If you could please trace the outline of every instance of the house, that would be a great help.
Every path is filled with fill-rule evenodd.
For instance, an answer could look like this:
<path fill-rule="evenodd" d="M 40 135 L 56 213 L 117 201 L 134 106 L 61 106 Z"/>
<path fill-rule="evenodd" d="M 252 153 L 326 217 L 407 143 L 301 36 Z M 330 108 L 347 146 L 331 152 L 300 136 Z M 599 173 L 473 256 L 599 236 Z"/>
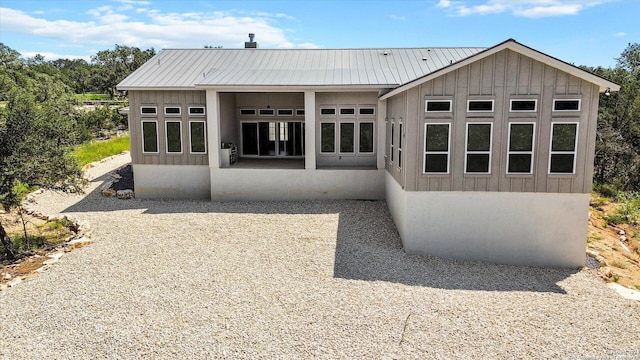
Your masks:
<path fill-rule="evenodd" d="M 317 49 L 309 50 L 259 49 L 253 38 L 243 49 L 166 49 L 159 53 L 118 85 L 119 90 L 127 90 L 130 102 L 129 121 L 136 196 L 154 198 L 197 198 L 222 200 L 385 199 L 407 253 L 523 265 L 577 267 L 584 264 L 589 195 L 591 190 L 599 93 L 620 90 L 616 84 L 510 39 L 490 48 Z"/>

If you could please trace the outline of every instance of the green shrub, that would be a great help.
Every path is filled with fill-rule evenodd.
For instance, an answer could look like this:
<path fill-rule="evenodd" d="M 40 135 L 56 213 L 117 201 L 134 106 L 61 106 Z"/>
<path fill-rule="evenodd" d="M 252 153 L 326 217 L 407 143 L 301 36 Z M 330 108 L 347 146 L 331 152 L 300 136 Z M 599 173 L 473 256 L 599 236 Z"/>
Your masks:
<path fill-rule="evenodd" d="M 604 216 L 604 219 L 611 224 L 636 224 L 640 219 L 640 193 L 624 193 L 620 192 L 616 198 L 617 205 L 612 214 Z"/>

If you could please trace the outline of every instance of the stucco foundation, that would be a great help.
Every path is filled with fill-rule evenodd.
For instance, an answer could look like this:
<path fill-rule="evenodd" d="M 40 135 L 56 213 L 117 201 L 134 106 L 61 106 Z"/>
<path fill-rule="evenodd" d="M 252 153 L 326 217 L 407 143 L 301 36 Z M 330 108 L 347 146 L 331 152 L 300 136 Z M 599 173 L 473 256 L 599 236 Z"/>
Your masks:
<path fill-rule="evenodd" d="M 239 169 L 225 168 L 225 169 L 211 169 L 211 200 L 234 200 L 251 201 L 284 200 L 339 199 L 364 199 L 377 200 L 384 199 L 384 176 L 385 170 L 351 170 L 347 169 L 333 170 L 277 169 Z"/>
<path fill-rule="evenodd" d="M 195 199 L 210 199 L 210 193 L 209 166 L 181 165 L 152 165 L 134 164 L 133 169 L 135 185 L 135 196 L 141 198 Z"/>
<path fill-rule="evenodd" d="M 559 267 L 579 267 L 584 265 L 587 227 L 589 194 L 525 193 L 499 192 L 407 192 L 388 174 L 386 174 L 386 197 L 389 208 L 402 239 L 405 251 L 410 254 L 425 254 L 440 257 L 520 265 Z"/>

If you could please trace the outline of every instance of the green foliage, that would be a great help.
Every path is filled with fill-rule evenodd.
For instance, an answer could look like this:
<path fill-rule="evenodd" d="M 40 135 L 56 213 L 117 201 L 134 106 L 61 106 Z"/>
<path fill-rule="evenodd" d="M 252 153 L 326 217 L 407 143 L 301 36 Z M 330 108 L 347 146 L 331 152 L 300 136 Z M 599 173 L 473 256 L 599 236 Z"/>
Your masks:
<path fill-rule="evenodd" d="M 72 156 L 81 167 L 89 163 L 100 160 L 106 157 L 122 153 L 122 152 L 130 149 L 130 140 L 128 135 L 124 136 L 121 136 L 102 141 L 93 141 L 77 146 L 73 151 Z"/>
<path fill-rule="evenodd" d="M 95 75 L 92 79 L 92 87 L 98 91 L 109 94 L 111 98 L 115 97 L 117 84 L 156 54 L 154 49 L 141 50 L 136 47 L 130 47 L 115 44 L 115 50 L 109 50 L 99 51 L 96 55 L 92 57 L 93 70 Z"/>
<path fill-rule="evenodd" d="M 610 224 L 618 225 L 619 224 L 637 224 L 640 220 L 640 193 L 619 193 L 616 199 L 616 207 L 612 214 L 604 216 L 604 219 Z"/>
<path fill-rule="evenodd" d="M 127 128 L 127 116 L 119 113 L 118 108 L 105 105 L 106 106 L 98 106 L 93 110 L 81 110 L 77 112 L 76 119 L 76 128 L 77 142 L 79 143 L 88 141 L 94 138 L 99 131 L 104 130 L 112 130 L 118 128 Z"/>

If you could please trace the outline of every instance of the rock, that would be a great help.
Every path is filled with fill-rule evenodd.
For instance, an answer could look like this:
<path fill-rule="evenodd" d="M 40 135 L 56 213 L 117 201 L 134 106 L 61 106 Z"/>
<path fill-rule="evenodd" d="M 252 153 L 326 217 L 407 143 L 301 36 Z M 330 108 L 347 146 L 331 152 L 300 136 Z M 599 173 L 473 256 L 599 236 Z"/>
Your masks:
<path fill-rule="evenodd" d="M 8 288 L 9 287 L 12 287 L 22 282 L 22 278 L 18 277 L 19 278 L 16 278 L 7 283 Z"/>
<path fill-rule="evenodd" d="M 89 164 L 84 165 L 82 169 L 84 171 L 86 171 L 95 166 L 93 163 L 89 163 Z"/>
<path fill-rule="evenodd" d="M 75 248 L 81 247 L 90 244 L 92 241 L 87 237 L 83 237 L 85 236 L 78 238 L 74 239 L 67 243 L 67 246 L 72 249 Z"/>
<path fill-rule="evenodd" d="M 130 199 L 134 198 L 134 194 L 133 190 L 129 189 L 124 189 L 126 190 L 119 190 L 117 191 L 117 195 L 118 199 Z"/>
<path fill-rule="evenodd" d="M 9 287 L 5 284 L 0 284 L 0 291 L 2 291 L 6 289 L 7 288 Z"/>
<path fill-rule="evenodd" d="M 620 237 L 620 241 L 622 242 L 626 242 L 627 240 L 627 239 L 626 235 L 621 235 Z"/>
<path fill-rule="evenodd" d="M 35 197 L 32 195 L 27 195 L 24 200 L 27 203 L 35 203 Z"/>
<path fill-rule="evenodd" d="M 113 182 L 112 181 L 108 181 L 106 182 L 102 185 L 101 185 L 100 189 L 103 190 L 110 189 L 113 184 Z"/>
<path fill-rule="evenodd" d="M 2 279 L 7 280 L 11 280 L 12 278 L 12 276 L 8 273 L 2 273 L 1 276 L 2 274 Z"/>
<path fill-rule="evenodd" d="M 35 191 L 34 190 L 33 194 L 36 195 L 44 193 L 44 189 L 39 189 Z"/>
<path fill-rule="evenodd" d="M 622 236 L 622 235 L 626 235 L 626 234 L 625 230 L 619 230 L 618 234 Z"/>
<path fill-rule="evenodd" d="M 111 173 L 110 176 L 112 178 L 118 180 L 122 178 L 122 176 L 116 173 Z"/>
<path fill-rule="evenodd" d="M 602 267 L 600 270 L 600 272 L 601 276 L 605 279 L 610 279 L 613 275 L 610 268 L 608 267 Z"/>
<path fill-rule="evenodd" d="M 117 193 L 114 189 L 107 188 L 109 189 L 105 189 L 101 192 L 103 196 L 108 197 L 114 197 L 118 194 Z"/>

